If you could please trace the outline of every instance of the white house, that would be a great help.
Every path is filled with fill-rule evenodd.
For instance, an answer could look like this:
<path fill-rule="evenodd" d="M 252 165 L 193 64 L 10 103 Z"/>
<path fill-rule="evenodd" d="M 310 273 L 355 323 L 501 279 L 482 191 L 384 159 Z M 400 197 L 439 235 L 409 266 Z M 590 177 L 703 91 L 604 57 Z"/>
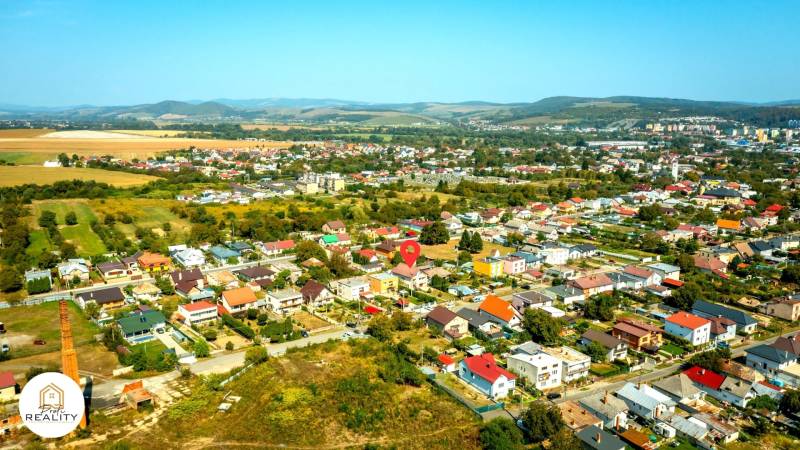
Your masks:
<path fill-rule="evenodd" d="M 459 374 L 460 378 L 477 389 L 492 399 L 498 399 L 506 397 L 510 391 L 513 391 L 516 383 L 516 376 L 496 364 L 494 357 L 491 353 L 483 353 L 485 354 L 465 358 L 460 362 L 459 369 Z"/>
<path fill-rule="evenodd" d="M 354 277 L 335 281 L 331 283 L 333 289 L 337 296 L 338 296 L 345 300 L 352 301 L 358 300 L 362 294 L 367 294 L 371 292 L 370 285 L 367 280 L 361 277 Z"/>
<path fill-rule="evenodd" d="M 298 291 L 290 288 L 277 291 L 268 292 L 266 296 L 266 302 L 268 307 L 277 313 L 284 314 L 298 310 L 303 306 L 303 295 Z"/>
<path fill-rule="evenodd" d="M 205 265 L 205 256 L 201 250 L 193 248 L 184 248 L 176 251 L 172 255 L 173 259 L 183 267 L 188 268 L 200 267 Z"/>
<path fill-rule="evenodd" d="M 515 354 L 508 357 L 507 364 L 509 369 L 535 386 L 539 390 L 551 389 L 560 386 L 562 377 L 561 372 L 562 364 L 560 360 L 543 352 L 532 355 L 526 354 Z"/>
<path fill-rule="evenodd" d="M 665 324 L 664 331 L 671 335 L 685 339 L 695 346 L 703 345 L 709 342 L 711 333 L 711 322 L 703 318 L 683 311 L 679 311 L 665 319 Z"/>
<path fill-rule="evenodd" d="M 197 302 L 179 305 L 177 312 L 183 319 L 184 323 L 188 326 L 196 325 L 215 320 L 217 318 L 218 314 L 217 306 L 205 300 Z"/>
<path fill-rule="evenodd" d="M 561 361 L 562 368 L 561 371 L 563 382 L 569 382 L 583 378 L 588 376 L 591 363 L 591 357 L 567 346 L 559 347 L 543 347 L 542 351 Z"/>

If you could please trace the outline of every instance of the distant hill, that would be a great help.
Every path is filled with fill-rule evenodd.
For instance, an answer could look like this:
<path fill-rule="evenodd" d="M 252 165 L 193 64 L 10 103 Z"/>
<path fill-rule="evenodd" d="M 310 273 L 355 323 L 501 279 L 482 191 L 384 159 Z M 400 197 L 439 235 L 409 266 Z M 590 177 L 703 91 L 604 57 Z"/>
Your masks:
<path fill-rule="evenodd" d="M 621 121 L 632 123 L 637 121 L 690 116 L 716 116 L 726 119 L 743 121 L 761 126 L 784 126 L 791 119 L 800 119 L 800 100 L 789 100 L 765 104 L 628 96 L 617 96 L 601 98 L 589 97 L 555 96 L 528 103 L 499 103 L 472 101 L 455 103 L 433 102 L 398 103 L 372 103 L 332 99 L 317 99 L 299 98 L 227 99 L 180 101 L 169 100 L 157 103 L 128 106 L 83 106 L 58 108 L 42 108 L 0 104 L 0 118 L 74 119 L 95 120 L 129 119 L 185 121 L 219 121 L 244 122 L 256 120 L 279 122 L 328 123 L 342 123 L 369 126 L 412 126 L 466 122 L 470 119 L 483 119 L 498 123 L 533 125 L 552 123 L 566 123 L 601 126 Z"/>

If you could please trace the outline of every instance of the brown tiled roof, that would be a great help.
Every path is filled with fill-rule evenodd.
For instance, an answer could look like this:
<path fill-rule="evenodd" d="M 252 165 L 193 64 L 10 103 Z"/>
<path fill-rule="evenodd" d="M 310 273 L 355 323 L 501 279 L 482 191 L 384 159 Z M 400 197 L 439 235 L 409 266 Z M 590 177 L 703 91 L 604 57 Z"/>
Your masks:
<path fill-rule="evenodd" d="M 441 306 L 437 306 L 425 317 L 437 323 L 442 325 L 446 325 L 454 319 L 457 315 L 456 313 L 446 308 Z"/>

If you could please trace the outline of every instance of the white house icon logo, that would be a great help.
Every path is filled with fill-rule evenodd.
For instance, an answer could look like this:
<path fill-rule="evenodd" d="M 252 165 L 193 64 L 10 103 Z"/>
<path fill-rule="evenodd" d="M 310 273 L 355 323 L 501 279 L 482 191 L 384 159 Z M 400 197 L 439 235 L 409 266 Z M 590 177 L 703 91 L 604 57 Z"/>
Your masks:
<path fill-rule="evenodd" d="M 29 430 L 38 435 L 45 438 L 56 438 L 64 436 L 75 430 L 84 415 L 85 401 L 81 387 L 69 377 L 61 373 L 55 372 L 48 372 L 36 376 L 25 385 L 20 395 L 19 410 L 22 421 Z"/>
<path fill-rule="evenodd" d="M 39 400 L 39 408 L 42 410 L 60 410 L 64 409 L 64 391 L 53 383 L 51 383 L 40 391 Z"/>

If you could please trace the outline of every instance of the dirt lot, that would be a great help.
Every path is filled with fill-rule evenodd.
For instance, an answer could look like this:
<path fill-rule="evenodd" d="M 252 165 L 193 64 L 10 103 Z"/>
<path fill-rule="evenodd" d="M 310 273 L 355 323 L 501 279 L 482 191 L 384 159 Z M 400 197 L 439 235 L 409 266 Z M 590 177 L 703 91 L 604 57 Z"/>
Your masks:
<path fill-rule="evenodd" d="M 116 355 L 108 350 L 101 344 L 90 344 L 78 347 L 77 352 L 79 372 L 85 375 L 92 375 L 101 378 L 110 378 L 114 369 L 120 366 Z M 47 353 L 39 354 L 0 362 L 0 371 L 12 371 L 20 381 L 27 370 L 33 367 L 53 368 L 57 370 L 61 370 L 61 354 L 59 350 Z"/>
<path fill-rule="evenodd" d="M 459 242 L 459 239 L 453 239 L 446 244 L 442 244 L 430 246 L 426 245 L 422 245 L 422 254 L 428 258 L 453 260 L 457 259 L 458 251 L 456 248 Z M 483 245 L 483 250 L 479 253 L 472 256 L 478 258 L 486 256 L 493 250 L 498 249 L 503 256 L 514 251 L 514 249 L 510 247 L 505 247 L 494 243 L 484 242 Z"/>
<path fill-rule="evenodd" d="M 324 320 L 307 312 L 303 311 L 299 311 L 292 316 L 292 319 L 303 328 L 308 331 L 312 332 L 318 329 L 330 326 L 331 324 Z"/>

